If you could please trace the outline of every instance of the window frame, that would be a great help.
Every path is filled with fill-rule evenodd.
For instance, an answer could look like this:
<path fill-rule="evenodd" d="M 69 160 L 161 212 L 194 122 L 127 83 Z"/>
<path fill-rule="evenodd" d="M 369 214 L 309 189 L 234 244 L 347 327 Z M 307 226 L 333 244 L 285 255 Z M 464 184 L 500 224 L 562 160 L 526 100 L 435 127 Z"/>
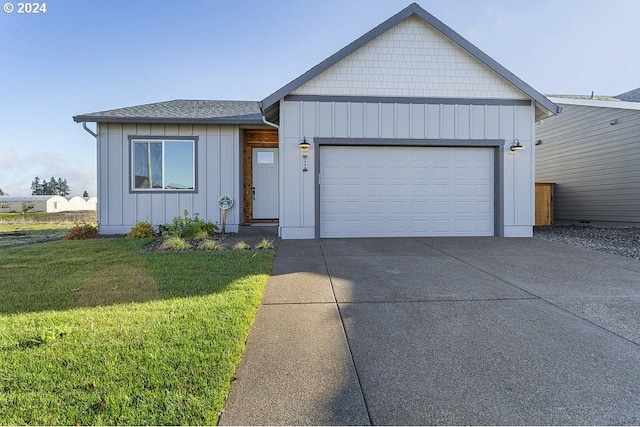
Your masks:
<path fill-rule="evenodd" d="M 173 194 L 188 193 L 190 194 L 197 193 L 198 185 L 197 174 L 198 156 L 198 136 L 158 136 L 136 135 L 128 135 L 129 145 L 129 192 L 135 194 L 145 193 L 148 194 Z M 165 150 L 164 143 L 173 141 L 192 142 L 193 146 L 192 154 L 193 156 L 193 189 L 170 189 L 164 188 L 165 182 L 164 183 L 165 176 L 164 172 L 165 158 Z M 162 142 L 163 182 L 163 188 L 153 189 L 155 188 L 135 188 L 135 142 Z"/>

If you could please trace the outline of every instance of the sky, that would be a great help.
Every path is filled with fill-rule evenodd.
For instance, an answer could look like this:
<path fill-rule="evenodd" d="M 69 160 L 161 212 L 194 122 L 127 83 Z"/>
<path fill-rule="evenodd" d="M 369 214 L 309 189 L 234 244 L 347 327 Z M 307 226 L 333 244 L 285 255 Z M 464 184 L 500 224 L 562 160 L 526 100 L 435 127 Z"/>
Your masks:
<path fill-rule="evenodd" d="M 13 196 L 30 195 L 33 178 L 67 178 L 72 195 L 96 195 L 96 140 L 71 118 L 75 115 L 174 99 L 261 100 L 410 4 L 411 0 L 94 0 L 46 0 L 46 13 L 18 13 L 18 0 L 0 0 L 4 10 L 0 14 L 0 189 Z M 637 44 L 640 40 L 640 0 L 417 0 L 417 3 L 542 94 L 616 95 L 640 87 L 640 56 Z"/>

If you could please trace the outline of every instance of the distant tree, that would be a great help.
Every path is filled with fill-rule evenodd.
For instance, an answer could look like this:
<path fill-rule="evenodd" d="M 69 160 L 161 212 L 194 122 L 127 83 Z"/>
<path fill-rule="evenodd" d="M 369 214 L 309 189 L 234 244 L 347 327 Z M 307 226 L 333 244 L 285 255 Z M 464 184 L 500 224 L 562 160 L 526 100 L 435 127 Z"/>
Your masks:
<path fill-rule="evenodd" d="M 31 185 L 32 195 L 41 195 L 45 194 L 44 192 L 44 188 L 43 183 L 40 182 L 40 178 L 39 177 L 35 177 L 35 179 L 32 183 Z"/>
<path fill-rule="evenodd" d="M 52 176 L 49 181 L 43 180 L 41 181 L 39 177 L 36 177 L 31 185 L 32 195 L 57 195 L 66 196 L 70 194 L 70 188 L 67 179 L 63 179 L 59 177 L 57 180 Z"/>
<path fill-rule="evenodd" d="M 0 196 L 6 195 L 4 191 L 0 188 Z"/>
<path fill-rule="evenodd" d="M 58 195 L 57 182 L 55 178 L 53 177 L 51 177 L 49 182 L 48 185 L 48 193 L 46 194 L 53 195 Z"/>
<path fill-rule="evenodd" d="M 57 191 L 58 195 L 62 196 L 66 196 L 70 194 L 70 189 L 68 185 L 67 179 L 58 178 L 56 186 Z"/>
<path fill-rule="evenodd" d="M 82 197 L 84 198 L 88 198 L 89 196 L 88 192 L 86 190 L 83 192 L 83 196 Z"/>

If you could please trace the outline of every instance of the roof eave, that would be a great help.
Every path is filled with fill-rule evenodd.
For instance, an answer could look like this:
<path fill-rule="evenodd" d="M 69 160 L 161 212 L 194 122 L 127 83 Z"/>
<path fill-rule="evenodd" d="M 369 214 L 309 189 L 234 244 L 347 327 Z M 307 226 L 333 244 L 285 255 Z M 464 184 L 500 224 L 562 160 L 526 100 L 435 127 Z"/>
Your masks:
<path fill-rule="evenodd" d="M 73 120 L 78 123 L 86 122 L 91 123 L 131 123 L 154 124 L 236 124 L 240 125 L 249 124 L 262 124 L 262 118 L 160 118 L 138 117 L 124 117 L 102 116 L 73 116 Z"/>

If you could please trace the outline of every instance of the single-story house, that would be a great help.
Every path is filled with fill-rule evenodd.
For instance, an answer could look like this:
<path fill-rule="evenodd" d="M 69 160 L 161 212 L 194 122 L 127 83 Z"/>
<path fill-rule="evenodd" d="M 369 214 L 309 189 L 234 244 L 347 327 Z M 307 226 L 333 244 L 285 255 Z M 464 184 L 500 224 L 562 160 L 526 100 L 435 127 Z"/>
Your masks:
<path fill-rule="evenodd" d="M 222 217 L 217 199 L 230 195 L 234 202 L 227 212 L 227 230 L 235 231 L 241 223 L 276 222 L 282 239 L 309 239 L 327 237 L 444 236 L 532 236 L 534 218 L 534 157 L 535 122 L 559 112 L 558 107 L 415 2 L 261 101 L 176 100 L 78 115 L 73 118 L 97 138 L 99 219 L 101 233 L 126 233 L 139 219 L 165 225 L 185 211 L 219 223 Z M 98 123 L 95 134 L 85 123 Z"/>
<path fill-rule="evenodd" d="M 640 88 L 613 97 L 595 96 L 552 95 L 550 99 L 564 109 L 561 115 L 543 120 L 536 128 L 538 146 L 536 148 L 536 180 L 554 183 L 554 220 L 559 223 L 629 224 L 640 225 Z"/>

